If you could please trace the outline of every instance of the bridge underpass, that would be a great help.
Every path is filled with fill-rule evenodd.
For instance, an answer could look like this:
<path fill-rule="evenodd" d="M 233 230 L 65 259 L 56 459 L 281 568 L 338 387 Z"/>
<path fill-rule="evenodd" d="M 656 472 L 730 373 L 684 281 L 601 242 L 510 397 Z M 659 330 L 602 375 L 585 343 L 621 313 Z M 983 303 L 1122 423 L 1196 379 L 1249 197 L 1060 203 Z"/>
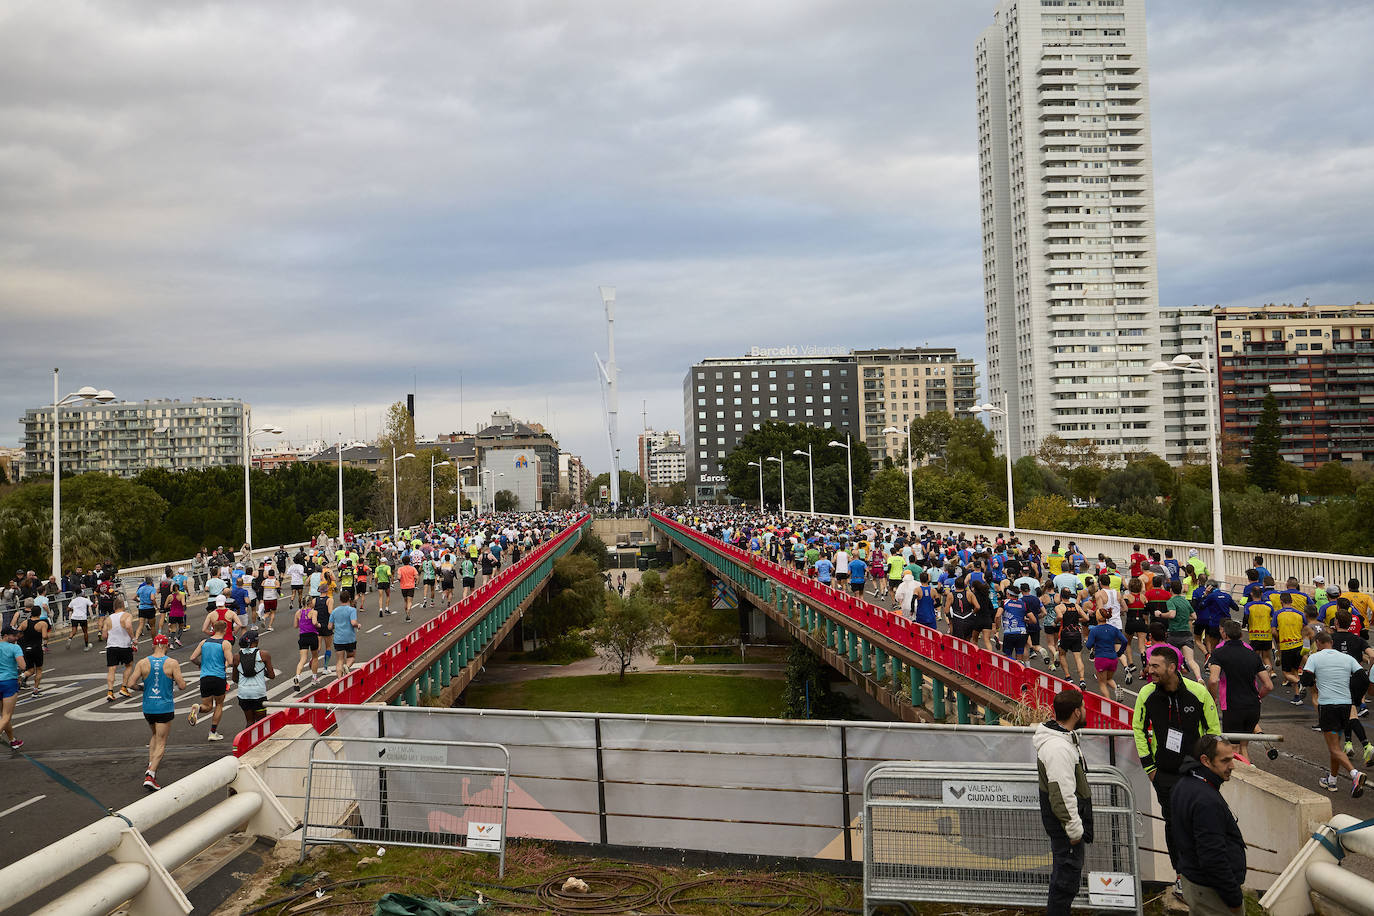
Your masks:
<path fill-rule="evenodd" d="M 738 594 L 904 722 L 972 722 L 971 710 L 981 708 L 983 723 L 996 724 L 1022 704 L 1048 705 L 1056 692 L 1072 684 L 975 645 L 912 622 L 859 598 L 821 584 L 791 569 L 723 543 L 663 515 L 653 515 L 654 527 L 674 548 L 702 561 L 714 574 L 730 582 Z M 1085 697 L 1089 728 L 1124 728 L 1130 725 L 1132 709 L 1089 692 Z"/>

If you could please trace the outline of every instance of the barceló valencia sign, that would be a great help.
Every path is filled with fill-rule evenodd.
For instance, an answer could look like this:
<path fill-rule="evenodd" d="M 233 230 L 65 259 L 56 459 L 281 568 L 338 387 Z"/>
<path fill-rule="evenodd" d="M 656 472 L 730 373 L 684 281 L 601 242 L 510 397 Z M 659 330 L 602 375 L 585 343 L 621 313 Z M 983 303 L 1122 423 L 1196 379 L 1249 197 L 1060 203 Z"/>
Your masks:
<path fill-rule="evenodd" d="M 754 357 L 776 357 L 780 358 L 791 357 L 843 356 L 848 355 L 848 350 L 841 347 L 829 347 L 789 345 L 778 347 L 769 347 L 751 346 L 747 356 Z"/>

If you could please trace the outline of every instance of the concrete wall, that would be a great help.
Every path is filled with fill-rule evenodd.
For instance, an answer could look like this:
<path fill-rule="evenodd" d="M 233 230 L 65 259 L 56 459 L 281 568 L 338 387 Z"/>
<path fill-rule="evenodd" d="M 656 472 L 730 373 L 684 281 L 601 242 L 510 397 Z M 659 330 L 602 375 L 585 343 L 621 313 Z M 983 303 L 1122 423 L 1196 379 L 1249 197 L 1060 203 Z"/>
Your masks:
<path fill-rule="evenodd" d="M 636 545 L 653 541 L 654 537 L 651 520 L 639 518 L 621 519 L 599 518 L 592 521 L 592 530 L 611 547 L 615 547 L 618 543 Z"/>
<path fill-rule="evenodd" d="M 1255 767 L 1238 765 L 1223 789 L 1223 794 L 1236 818 L 1247 845 L 1248 872 L 1246 886 L 1259 890 L 1267 889 L 1302 848 L 1315 830 L 1332 817 L 1332 807 L 1328 796 L 1303 787 Z"/>

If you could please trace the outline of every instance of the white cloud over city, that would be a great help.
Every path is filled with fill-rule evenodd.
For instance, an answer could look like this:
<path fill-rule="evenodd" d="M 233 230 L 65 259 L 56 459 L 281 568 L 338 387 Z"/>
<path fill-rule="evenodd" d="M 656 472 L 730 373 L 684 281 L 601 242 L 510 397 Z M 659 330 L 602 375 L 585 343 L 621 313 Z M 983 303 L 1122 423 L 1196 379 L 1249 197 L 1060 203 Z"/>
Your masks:
<path fill-rule="evenodd" d="M 607 465 L 591 351 L 606 349 L 597 284 L 619 287 L 618 338 L 626 447 L 646 399 L 651 426 L 681 427 L 681 380 L 691 362 L 760 344 L 949 345 L 983 359 L 972 50 L 994 2 L 505 3 L 41 2 L 0 6 L 0 417 L 0 444 L 18 441 L 17 417 L 50 396 L 53 365 L 72 388 L 91 383 L 132 399 L 210 395 L 249 399 L 258 421 L 285 424 L 295 438 L 352 430 L 418 383 L 421 432 L 456 429 L 461 370 L 466 427 L 497 408 L 549 424 L 597 470 Z M 1314 2 L 1152 0 L 1149 6 L 1152 103 L 1162 304 L 1374 300 L 1374 108 L 1373 5 L 1358 0 Z"/>

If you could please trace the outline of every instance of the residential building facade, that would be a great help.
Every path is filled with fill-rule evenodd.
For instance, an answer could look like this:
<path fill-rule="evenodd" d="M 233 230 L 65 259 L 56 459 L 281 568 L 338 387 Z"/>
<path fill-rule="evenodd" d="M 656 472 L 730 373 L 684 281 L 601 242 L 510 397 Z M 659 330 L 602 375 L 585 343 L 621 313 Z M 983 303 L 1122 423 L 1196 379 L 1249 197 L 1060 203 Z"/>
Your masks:
<path fill-rule="evenodd" d="M 671 446 L 682 445 L 681 432 L 673 430 L 662 431 L 646 430 L 638 436 L 637 445 L 638 473 L 642 480 L 650 481 L 649 459 L 650 455 L 657 450 Z"/>
<path fill-rule="evenodd" d="M 94 471 L 131 478 L 147 468 L 196 469 L 220 466 L 242 466 L 245 460 L 245 419 L 252 409 L 240 400 L 196 397 L 188 401 L 169 399 L 109 403 L 79 402 L 60 408 L 60 449 L 63 474 L 76 474 Z M 28 409 L 20 421 L 23 426 L 24 477 L 53 474 L 53 408 L 43 407 Z"/>
<path fill-rule="evenodd" d="M 1208 461 L 1208 426 L 1207 379 L 1204 373 L 1171 371 L 1162 375 L 1164 450 L 1158 454 L 1171 464 L 1195 463 Z M 1161 308 L 1160 356 L 1166 363 L 1180 354 L 1204 361 L 1204 350 L 1209 350 L 1214 404 L 1212 409 L 1217 410 L 1217 357 L 1215 325 L 1211 307 L 1192 306 L 1181 308 Z"/>
<path fill-rule="evenodd" d="M 905 462 L 906 440 L 902 432 L 887 434 L 884 429 L 908 430 L 912 420 L 939 410 L 953 416 L 967 416 L 969 410 L 977 404 L 977 370 L 974 360 L 960 357 L 954 348 L 901 348 L 852 351 L 859 367 L 862 389 L 861 434 L 876 464 L 885 455 L 900 463 Z"/>
<path fill-rule="evenodd" d="M 1001 445 L 1015 459 L 1035 451 L 1047 435 L 1070 441 L 1092 439 L 1109 455 L 1166 451 L 1166 419 L 1158 408 L 1164 396 L 1164 379 L 1148 370 L 1161 355 L 1144 0 L 1002 0 L 991 25 L 976 42 L 975 57 L 989 398 L 997 406 L 1008 391 L 1013 441 Z M 992 424 L 1000 443 L 1002 423 Z"/>
<path fill-rule="evenodd" d="M 1266 394 L 1273 391 L 1279 404 L 1282 433 L 1281 455 L 1290 462 L 1311 468 L 1330 461 L 1374 461 L 1374 304 L 1358 303 L 1346 306 L 1270 305 L 1259 307 L 1217 307 L 1215 311 L 1223 435 L 1237 438 L 1245 455 Z"/>
<path fill-rule="evenodd" d="M 668 487 L 686 480 L 687 468 L 687 449 L 680 445 L 669 445 L 658 449 L 649 456 L 648 475 L 647 480 L 652 487 Z"/>

